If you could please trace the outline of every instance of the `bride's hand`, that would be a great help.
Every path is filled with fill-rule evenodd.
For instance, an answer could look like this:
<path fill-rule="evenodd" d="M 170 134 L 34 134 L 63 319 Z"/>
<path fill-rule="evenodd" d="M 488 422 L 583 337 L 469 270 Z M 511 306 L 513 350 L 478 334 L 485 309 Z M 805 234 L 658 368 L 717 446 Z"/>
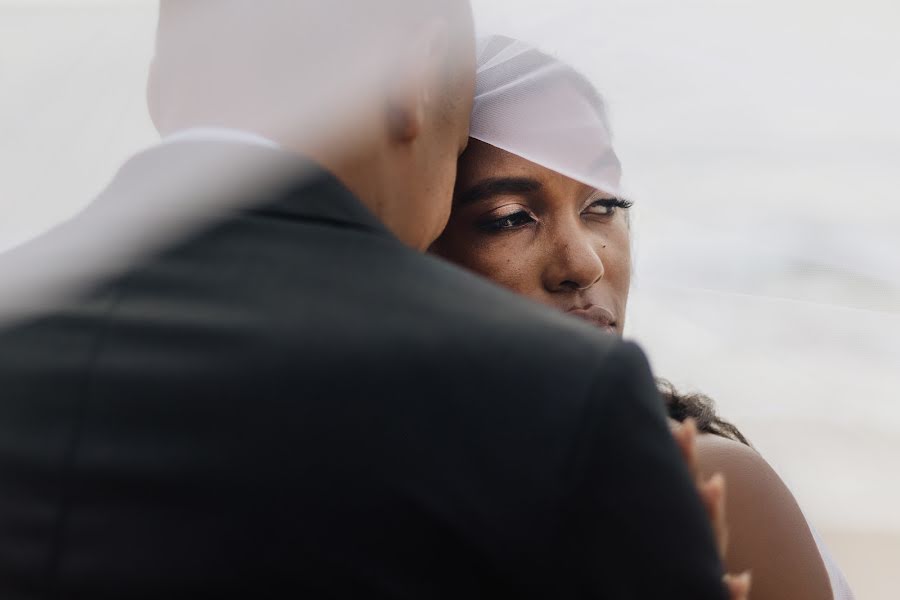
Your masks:
<path fill-rule="evenodd" d="M 721 559 L 724 561 L 728 543 L 728 530 L 725 515 L 725 479 L 719 472 L 706 480 L 700 475 L 697 454 L 697 428 L 694 419 L 688 418 L 682 423 L 669 419 L 671 430 L 684 458 L 691 476 L 695 482 L 700 496 L 706 508 L 711 523 Z M 748 600 L 751 580 L 749 571 L 738 575 L 728 574 L 723 578 L 732 600 Z"/>

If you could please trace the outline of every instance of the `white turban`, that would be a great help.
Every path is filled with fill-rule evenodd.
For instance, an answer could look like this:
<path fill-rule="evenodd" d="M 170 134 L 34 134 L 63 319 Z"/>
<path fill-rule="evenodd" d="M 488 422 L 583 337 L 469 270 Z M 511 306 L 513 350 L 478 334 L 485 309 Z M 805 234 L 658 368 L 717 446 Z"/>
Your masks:
<path fill-rule="evenodd" d="M 612 195 L 620 196 L 621 165 L 613 149 L 605 104 L 601 96 L 587 79 L 571 67 L 520 41 L 502 36 L 492 36 L 479 40 L 478 47 L 476 89 L 470 136 Z"/>

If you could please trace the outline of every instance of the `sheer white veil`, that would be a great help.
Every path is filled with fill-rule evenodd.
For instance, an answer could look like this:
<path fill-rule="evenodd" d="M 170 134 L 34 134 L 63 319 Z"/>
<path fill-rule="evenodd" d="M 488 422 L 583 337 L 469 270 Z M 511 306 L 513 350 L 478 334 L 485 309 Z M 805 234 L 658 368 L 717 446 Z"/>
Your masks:
<path fill-rule="evenodd" d="M 570 66 L 521 41 L 498 35 L 491 35 L 478 41 L 476 91 L 470 136 L 605 192 L 619 197 L 622 172 L 620 162 L 613 148 L 605 101 L 589 81 Z"/>

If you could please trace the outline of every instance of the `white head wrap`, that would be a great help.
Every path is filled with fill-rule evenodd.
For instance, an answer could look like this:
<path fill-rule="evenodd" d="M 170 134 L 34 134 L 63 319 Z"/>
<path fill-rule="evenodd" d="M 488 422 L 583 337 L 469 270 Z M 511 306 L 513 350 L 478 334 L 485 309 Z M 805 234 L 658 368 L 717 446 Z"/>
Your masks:
<path fill-rule="evenodd" d="M 476 89 L 470 136 L 605 192 L 620 196 L 621 165 L 612 147 L 612 140 L 604 101 L 587 79 L 571 67 L 520 41 L 502 36 L 490 36 L 480 40 L 478 45 Z"/>

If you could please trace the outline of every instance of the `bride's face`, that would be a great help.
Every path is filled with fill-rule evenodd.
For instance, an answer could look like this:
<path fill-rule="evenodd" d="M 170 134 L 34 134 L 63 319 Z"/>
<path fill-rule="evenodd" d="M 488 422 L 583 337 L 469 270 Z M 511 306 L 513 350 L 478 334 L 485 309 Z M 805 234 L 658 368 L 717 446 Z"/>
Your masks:
<path fill-rule="evenodd" d="M 431 248 L 435 253 L 485 276 L 527 297 L 588 320 L 602 329 L 621 335 L 624 325 L 631 270 L 630 235 L 627 214 L 628 203 L 485 143 L 473 139 L 460 161 L 453 208 L 448 227 Z"/>

